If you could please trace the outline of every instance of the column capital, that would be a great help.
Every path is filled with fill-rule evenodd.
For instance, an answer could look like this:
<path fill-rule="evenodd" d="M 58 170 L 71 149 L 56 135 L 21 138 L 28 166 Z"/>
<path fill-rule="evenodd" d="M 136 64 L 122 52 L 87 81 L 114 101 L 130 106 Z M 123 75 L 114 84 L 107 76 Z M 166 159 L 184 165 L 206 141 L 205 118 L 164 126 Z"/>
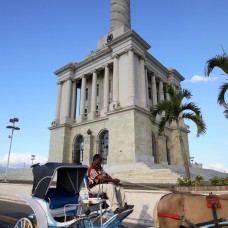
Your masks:
<path fill-rule="evenodd" d="M 146 60 L 145 57 L 146 56 L 140 55 L 139 59 L 142 60 L 146 61 L 144 60 Z"/>
<path fill-rule="evenodd" d="M 106 67 L 109 68 L 109 64 L 108 63 L 104 65 L 105 69 Z"/>
<path fill-rule="evenodd" d="M 129 46 L 131 47 L 125 49 L 125 53 L 128 53 L 130 51 L 135 52 L 135 48 L 134 50 L 133 46 Z"/>
<path fill-rule="evenodd" d="M 94 69 L 90 71 L 91 74 L 96 73 L 97 73 L 97 69 Z"/>
<path fill-rule="evenodd" d="M 62 85 L 63 83 L 63 81 L 59 81 L 58 80 L 57 85 Z"/>
<path fill-rule="evenodd" d="M 86 78 L 86 74 L 82 74 L 84 75 L 80 76 L 80 79 Z"/>
<path fill-rule="evenodd" d="M 115 58 L 119 58 L 119 54 L 116 53 L 112 55 L 113 60 Z"/>

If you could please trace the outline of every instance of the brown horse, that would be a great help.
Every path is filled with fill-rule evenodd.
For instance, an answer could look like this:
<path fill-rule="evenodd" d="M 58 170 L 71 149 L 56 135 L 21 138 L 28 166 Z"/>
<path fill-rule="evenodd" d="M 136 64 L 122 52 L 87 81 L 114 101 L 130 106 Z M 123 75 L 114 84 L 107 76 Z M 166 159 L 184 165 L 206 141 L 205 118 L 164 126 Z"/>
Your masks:
<path fill-rule="evenodd" d="M 173 193 L 163 196 L 157 204 L 154 211 L 154 228 L 171 228 L 190 227 L 194 228 L 203 227 L 228 227 L 228 194 L 222 195 L 218 195 L 218 201 L 215 195 L 211 195 L 207 197 L 202 195 L 196 195 L 185 193 Z"/>

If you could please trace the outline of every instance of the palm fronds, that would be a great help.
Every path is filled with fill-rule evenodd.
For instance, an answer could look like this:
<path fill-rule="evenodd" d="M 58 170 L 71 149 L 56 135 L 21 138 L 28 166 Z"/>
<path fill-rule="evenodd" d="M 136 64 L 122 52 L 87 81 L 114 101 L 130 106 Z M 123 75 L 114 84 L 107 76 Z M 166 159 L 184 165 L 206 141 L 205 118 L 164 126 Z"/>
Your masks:
<path fill-rule="evenodd" d="M 228 89 L 228 83 L 224 83 L 221 87 L 220 85 L 219 92 L 218 96 L 217 101 L 219 105 L 224 106 L 226 105 L 225 96 L 225 94 Z"/>
<path fill-rule="evenodd" d="M 212 71 L 215 67 L 219 67 L 220 68 L 227 74 L 228 74 L 228 58 L 227 54 L 223 49 L 223 55 L 217 55 L 214 57 L 210 59 L 206 62 L 206 65 L 204 69 L 205 71 L 205 75 L 208 76 L 209 76 Z"/>

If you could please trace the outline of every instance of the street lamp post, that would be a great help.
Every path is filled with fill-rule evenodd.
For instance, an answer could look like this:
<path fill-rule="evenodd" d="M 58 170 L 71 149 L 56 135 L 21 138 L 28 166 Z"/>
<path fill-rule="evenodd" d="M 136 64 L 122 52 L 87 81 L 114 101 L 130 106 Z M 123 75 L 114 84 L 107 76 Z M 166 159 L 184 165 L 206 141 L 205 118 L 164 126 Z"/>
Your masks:
<path fill-rule="evenodd" d="M 7 177 L 9 162 L 10 156 L 12 144 L 14 130 L 20 130 L 20 128 L 19 127 L 15 127 L 15 123 L 19 121 L 19 119 L 17 118 L 12 118 L 14 119 L 10 119 L 9 122 L 13 123 L 12 124 L 11 126 L 6 126 L 6 128 L 13 130 L 11 131 L 11 135 L 9 136 L 10 140 L 10 145 L 9 150 L 7 163 L 5 177 L 3 182 L 9 182 L 7 181 Z"/>
<path fill-rule="evenodd" d="M 36 155 L 31 155 L 31 158 L 32 164 L 33 166 L 33 162 L 35 159 Z"/>

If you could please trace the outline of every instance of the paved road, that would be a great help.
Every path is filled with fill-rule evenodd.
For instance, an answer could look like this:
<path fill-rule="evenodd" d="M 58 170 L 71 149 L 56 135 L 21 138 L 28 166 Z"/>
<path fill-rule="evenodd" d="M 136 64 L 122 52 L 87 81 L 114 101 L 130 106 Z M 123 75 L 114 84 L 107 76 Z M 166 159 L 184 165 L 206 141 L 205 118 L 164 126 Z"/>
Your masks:
<path fill-rule="evenodd" d="M 21 218 L 22 217 L 26 217 L 27 215 L 32 213 L 32 211 L 30 207 L 26 205 L 15 203 L 7 201 L 1 201 L 0 199 L 0 227 L 3 228 L 10 228 L 14 227 L 14 224 L 8 223 L 2 220 L 1 217 L 6 217 L 13 218 L 9 220 L 11 221 L 15 221 Z"/>
<path fill-rule="evenodd" d="M 13 228 L 14 226 L 14 224 L 5 222 L 5 221 L 1 219 L 1 217 L 7 217 L 11 218 L 12 222 L 17 220 L 23 217 L 26 217 L 33 212 L 29 206 L 22 204 L 15 203 L 7 201 L 4 201 L 0 200 L 0 224 L 0 228 Z M 124 227 L 142 228 L 146 228 L 146 226 L 140 226 L 124 223 Z"/>

